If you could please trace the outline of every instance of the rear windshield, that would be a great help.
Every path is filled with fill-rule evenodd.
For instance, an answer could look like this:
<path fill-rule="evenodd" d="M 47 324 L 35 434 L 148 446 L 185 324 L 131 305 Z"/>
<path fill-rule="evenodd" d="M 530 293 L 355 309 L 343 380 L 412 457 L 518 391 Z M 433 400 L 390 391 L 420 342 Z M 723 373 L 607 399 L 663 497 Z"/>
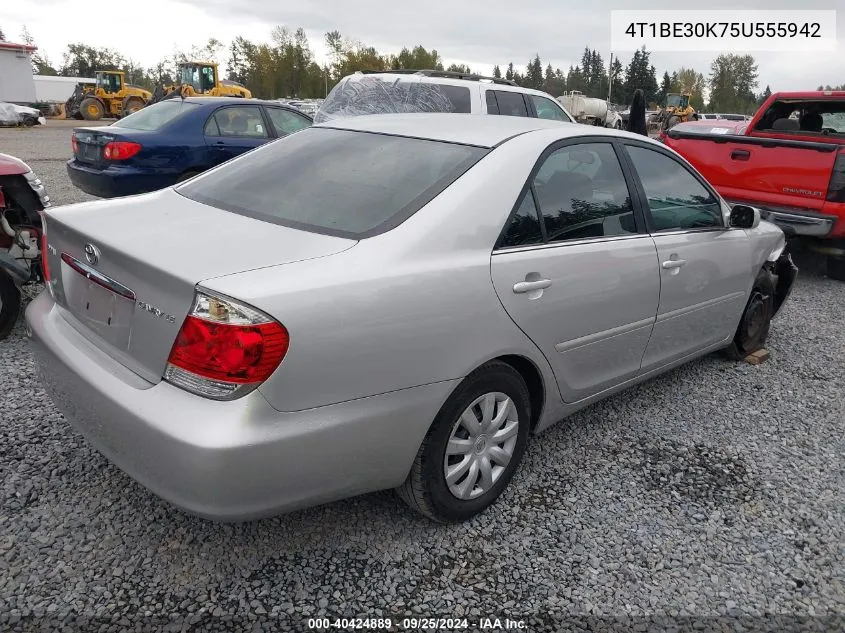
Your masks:
<path fill-rule="evenodd" d="M 320 106 L 314 118 L 315 124 L 342 117 L 389 113 L 471 113 L 471 94 L 468 87 L 425 82 L 396 80 L 386 80 L 378 76 L 366 76 L 360 79 L 347 78 L 335 86 Z"/>
<path fill-rule="evenodd" d="M 486 154 L 490 150 L 473 146 L 372 133 L 322 128 L 309 128 L 268 144 L 178 187 L 179 193 L 198 202 L 257 219 L 300 229 L 355 239 L 365 238 L 389 230 L 404 221 L 440 193 Z"/>
<path fill-rule="evenodd" d="M 190 103 L 180 99 L 173 99 L 150 105 L 116 122 L 112 126 L 136 130 L 152 131 L 160 129 L 181 115 L 200 106 L 200 104 Z"/>

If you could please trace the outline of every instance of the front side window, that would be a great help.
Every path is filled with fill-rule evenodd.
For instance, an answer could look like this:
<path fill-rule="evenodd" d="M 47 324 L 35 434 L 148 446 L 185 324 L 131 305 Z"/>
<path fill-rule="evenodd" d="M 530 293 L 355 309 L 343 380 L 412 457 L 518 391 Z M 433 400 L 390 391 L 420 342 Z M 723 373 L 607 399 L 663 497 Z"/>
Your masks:
<path fill-rule="evenodd" d="M 312 127 L 263 146 L 178 187 L 177 192 L 193 200 L 238 214 L 299 229 L 357 239 L 390 230 L 418 211 L 488 153 L 488 149 L 473 146 L 356 131 Z"/>
<path fill-rule="evenodd" d="M 656 231 L 724 228 L 724 220 L 721 205 L 714 195 L 706 188 L 678 161 L 660 152 L 640 147 L 630 146 L 627 149 L 642 183 L 648 202 L 648 206 Z"/>
<path fill-rule="evenodd" d="M 206 124 L 205 133 L 212 136 L 233 137 L 267 138 L 268 134 L 259 108 L 255 106 L 237 106 L 222 108 L 216 111 L 212 118 L 216 125 L 211 125 L 211 120 Z"/>
<path fill-rule="evenodd" d="M 568 240 L 615 236 L 636 233 L 637 229 L 634 218 L 632 200 L 617 155 L 610 143 L 585 143 L 565 146 L 549 155 L 536 174 L 533 183 L 538 205 L 544 222 L 548 241 L 552 242 Z"/>
<path fill-rule="evenodd" d="M 571 120 L 560 106 L 556 104 L 551 100 L 547 98 L 532 94 L 528 96 L 533 102 L 538 118 L 545 119 L 556 120 L 566 122 L 571 122 Z"/>

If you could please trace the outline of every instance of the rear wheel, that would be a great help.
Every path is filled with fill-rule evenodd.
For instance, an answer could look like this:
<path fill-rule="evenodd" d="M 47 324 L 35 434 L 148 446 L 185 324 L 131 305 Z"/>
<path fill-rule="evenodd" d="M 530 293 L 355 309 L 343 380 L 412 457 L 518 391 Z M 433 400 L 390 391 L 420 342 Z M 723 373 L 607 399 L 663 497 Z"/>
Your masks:
<path fill-rule="evenodd" d="M 0 269 L 0 340 L 5 339 L 13 328 L 17 320 L 20 311 L 21 301 L 20 292 L 10 277 Z"/>
<path fill-rule="evenodd" d="M 741 360 L 764 347 L 769 332 L 771 320 L 774 312 L 774 298 L 776 287 L 773 275 L 767 270 L 763 269 L 759 272 L 747 304 L 732 342 L 727 350 L 729 355 L 736 360 Z"/>
<path fill-rule="evenodd" d="M 440 410 L 421 446 L 406 481 L 397 491 L 400 497 L 415 510 L 439 522 L 454 522 L 466 520 L 480 513 L 497 500 L 519 466 L 527 444 L 531 415 L 529 394 L 524 381 L 518 372 L 505 363 L 494 361 L 483 366 L 464 379 Z"/>
<path fill-rule="evenodd" d="M 85 120 L 98 121 L 104 117 L 104 108 L 101 102 L 97 99 L 91 98 L 90 97 L 83 100 L 80 106 L 80 112 Z"/>
<path fill-rule="evenodd" d="M 828 255 L 827 258 L 827 276 L 838 281 L 845 281 L 845 257 L 840 256 Z"/>

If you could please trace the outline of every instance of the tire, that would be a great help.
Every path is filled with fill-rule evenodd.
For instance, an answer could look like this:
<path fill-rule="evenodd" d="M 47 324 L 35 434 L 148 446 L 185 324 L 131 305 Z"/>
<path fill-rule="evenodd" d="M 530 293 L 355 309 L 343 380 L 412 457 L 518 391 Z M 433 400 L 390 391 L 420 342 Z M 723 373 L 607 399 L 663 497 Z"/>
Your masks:
<path fill-rule="evenodd" d="M 845 281 L 845 257 L 828 255 L 826 260 L 827 276 L 832 279 L 840 281 Z"/>
<path fill-rule="evenodd" d="M 144 108 L 145 104 L 143 100 L 137 97 L 129 97 L 124 100 L 122 107 L 121 111 L 123 117 L 128 116 Z"/>
<path fill-rule="evenodd" d="M 0 270 L 0 341 L 6 338 L 16 323 L 20 312 L 21 300 L 20 292 L 8 274 Z"/>
<path fill-rule="evenodd" d="M 727 349 L 728 356 L 736 360 L 743 360 L 749 355 L 763 348 L 767 339 L 774 310 L 774 296 L 776 288 L 774 276 L 763 268 L 758 274 L 731 345 Z"/>
<path fill-rule="evenodd" d="M 520 374 L 509 365 L 498 361 L 493 361 L 484 365 L 464 379 L 441 408 L 420 447 L 406 481 L 397 490 L 399 497 L 413 509 L 435 521 L 446 523 L 465 521 L 479 514 L 496 501 L 511 479 L 522 459 L 528 440 L 531 410 L 528 389 Z M 493 413 L 508 411 L 499 432 L 503 441 L 490 442 L 493 436 L 471 434 L 461 421 L 464 413 L 475 411 L 475 421 L 479 420 L 480 406 L 489 399 L 494 398 Z M 459 463 L 470 463 L 454 481 L 451 491 L 446 476 L 447 463 L 453 470 Z M 451 438 L 455 444 L 464 444 L 466 451 L 447 457 L 446 450 Z M 480 479 L 485 460 L 491 470 L 487 483 Z M 503 466 L 490 456 L 494 453 L 506 458 L 509 450 L 510 455 Z M 463 486 L 466 491 L 464 498 L 460 498 L 452 491 Z"/>
<path fill-rule="evenodd" d="M 620 130 L 622 129 L 622 125 L 621 121 L 617 121 L 614 126 L 614 127 L 616 130 Z"/>
<path fill-rule="evenodd" d="M 103 104 L 97 99 L 89 97 L 84 99 L 80 105 L 80 111 L 84 120 L 94 121 L 98 121 L 103 118 L 105 113 Z"/>
<path fill-rule="evenodd" d="M 24 119 L 23 123 L 25 127 L 32 127 L 37 123 L 37 119 L 30 117 L 28 117 Z"/>

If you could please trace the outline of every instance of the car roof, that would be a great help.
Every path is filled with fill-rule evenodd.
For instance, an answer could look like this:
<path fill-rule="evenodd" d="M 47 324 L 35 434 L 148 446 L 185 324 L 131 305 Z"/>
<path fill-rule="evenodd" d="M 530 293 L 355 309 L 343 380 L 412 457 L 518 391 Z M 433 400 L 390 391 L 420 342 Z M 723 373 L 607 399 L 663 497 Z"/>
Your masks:
<path fill-rule="evenodd" d="M 312 126 L 316 128 L 328 128 L 403 136 L 491 148 L 515 136 L 535 131 L 552 130 L 559 131 L 561 138 L 581 136 L 622 136 L 643 139 L 643 136 L 602 127 L 529 117 L 509 116 L 496 116 L 444 113 L 393 113 L 358 116 L 334 119 Z"/>
<path fill-rule="evenodd" d="M 240 97 L 206 97 L 194 96 L 192 97 L 187 97 L 183 100 L 189 103 L 212 106 L 246 104 L 251 105 L 255 104 L 270 105 L 278 107 L 289 107 L 285 104 L 275 100 L 253 99 L 247 99 Z"/>
<path fill-rule="evenodd" d="M 470 74 L 454 73 L 435 71 L 409 71 L 405 72 L 397 71 L 358 71 L 343 78 L 348 80 L 359 81 L 364 78 L 377 78 L 385 81 L 410 80 L 426 83 L 460 86 L 484 84 L 489 86 L 493 89 L 539 95 L 554 98 L 548 93 L 535 89 L 520 86 L 509 80 Z"/>

